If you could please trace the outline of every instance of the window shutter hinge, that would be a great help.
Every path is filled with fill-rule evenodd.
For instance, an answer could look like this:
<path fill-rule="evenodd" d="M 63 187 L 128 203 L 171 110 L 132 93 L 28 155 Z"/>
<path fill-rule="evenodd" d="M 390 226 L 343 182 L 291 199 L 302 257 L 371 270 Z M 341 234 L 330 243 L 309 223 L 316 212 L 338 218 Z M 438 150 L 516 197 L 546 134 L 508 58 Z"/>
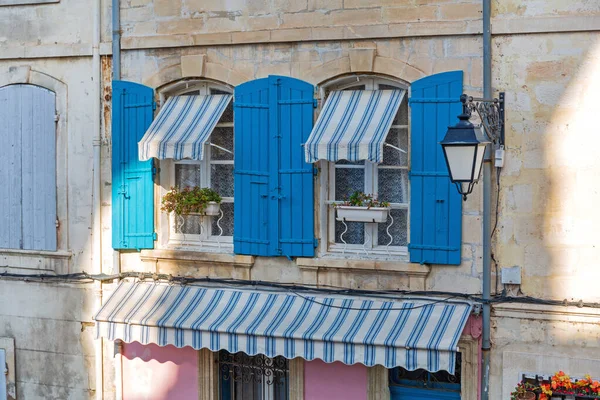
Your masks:
<path fill-rule="evenodd" d="M 152 237 L 154 241 L 158 240 L 158 236 L 156 232 L 153 232 L 152 235 Z"/>
<path fill-rule="evenodd" d="M 152 101 L 152 109 L 155 110 L 156 110 L 157 106 L 157 102 L 156 101 Z"/>
<path fill-rule="evenodd" d="M 54 121 L 57 122 L 58 122 L 60 118 L 60 113 L 59 115 L 58 113 L 54 115 Z"/>
<path fill-rule="evenodd" d="M 58 216 L 55 221 L 55 225 L 58 230 L 60 227 L 60 222 L 58 218 Z"/>
<path fill-rule="evenodd" d="M 156 175 L 158 171 L 156 167 L 152 167 L 152 176 L 155 176 Z"/>
<path fill-rule="evenodd" d="M 313 108 L 317 108 L 318 106 L 318 99 L 313 99 Z"/>
<path fill-rule="evenodd" d="M 319 168 L 315 167 L 313 167 L 313 175 L 316 176 L 317 176 L 319 172 Z"/>
<path fill-rule="evenodd" d="M 315 248 L 319 246 L 319 240 L 320 239 L 316 238 L 314 240 L 314 246 Z"/>

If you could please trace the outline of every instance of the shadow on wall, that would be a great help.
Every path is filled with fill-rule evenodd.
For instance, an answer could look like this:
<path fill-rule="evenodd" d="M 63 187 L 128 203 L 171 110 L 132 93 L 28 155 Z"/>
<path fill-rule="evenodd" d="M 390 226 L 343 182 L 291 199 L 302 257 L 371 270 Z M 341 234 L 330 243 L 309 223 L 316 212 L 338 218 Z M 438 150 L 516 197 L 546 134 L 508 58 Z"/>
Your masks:
<path fill-rule="evenodd" d="M 177 348 L 171 345 L 163 347 L 154 344 L 144 345 L 135 342 L 123 344 L 123 400 L 175 400 L 198 399 L 198 352 L 191 347 Z"/>

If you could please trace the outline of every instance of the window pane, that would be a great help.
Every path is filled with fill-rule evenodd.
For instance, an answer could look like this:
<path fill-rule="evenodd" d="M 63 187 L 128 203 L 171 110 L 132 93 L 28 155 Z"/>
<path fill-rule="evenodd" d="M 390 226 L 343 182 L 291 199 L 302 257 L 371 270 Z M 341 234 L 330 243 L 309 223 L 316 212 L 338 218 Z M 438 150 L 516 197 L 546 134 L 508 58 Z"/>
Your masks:
<path fill-rule="evenodd" d="M 179 216 L 172 214 L 174 221 L 175 233 L 197 235 L 201 234 L 201 217 L 197 215 Z"/>
<path fill-rule="evenodd" d="M 223 212 L 223 218 L 219 221 L 220 216 L 216 216 L 212 217 L 212 235 L 216 236 L 220 235 L 220 230 L 217 224 L 218 221 L 220 226 L 223 230 L 222 236 L 233 236 L 233 203 L 229 203 L 221 202 L 221 209 Z"/>
<path fill-rule="evenodd" d="M 391 169 L 379 168 L 378 173 L 378 200 L 394 203 L 408 203 L 408 171 L 403 169 Z"/>
<path fill-rule="evenodd" d="M 408 155 L 388 146 L 384 146 L 383 155 L 383 161 L 380 165 L 401 166 L 408 166 Z M 385 142 L 408 152 L 408 129 L 390 129 Z"/>
<path fill-rule="evenodd" d="M 335 226 L 335 243 L 343 243 L 342 238 L 342 233 L 344 233 L 343 237 L 344 241 L 348 244 L 364 244 L 364 223 L 360 222 L 346 222 L 348 229 L 344 234 L 345 227 L 343 223 L 339 221 L 336 221 Z"/>
<path fill-rule="evenodd" d="M 231 100 L 223 113 L 219 121 L 219 123 L 229 122 L 233 122 L 233 103 Z M 226 91 L 213 88 L 211 88 L 209 92 L 213 95 L 224 94 L 230 94 L 232 93 Z"/>
<path fill-rule="evenodd" d="M 180 188 L 200 186 L 200 164 L 175 164 L 175 185 Z"/>
<path fill-rule="evenodd" d="M 350 197 L 350 195 L 356 191 L 364 191 L 364 181 L 365 173 L 363 168 L 335 168 L 335 200 L 339 201 L 346 200 Z"/>
<path fill-rule="evenodd" d="M 193 91 L 186 92 L 180 95 L 182 96 L 186 96 L 199 95 L 200 93 L 200 91 L 198 90 L 191 90 Z"/>
<path fill-rule="evenodd" d="M 394 209 L 390 211 L 393 220 L 393 224 L 390 228 L 389 231 L 393 238 L 391 245 L 394 246 L 407 246 L 407 220 L 408 210 Z M 387 227 L 391 221 L 389 218 L 387 223 L 382 223 L 378 224 L 378 245 L 387 245 L 391 239 L 387 234 Z"/>
<path fill-rule="evenodd" d="M 233 128 L 222 128 L 216 127 L 213 131 L 210 138 L 210 143 L 211 143 L 226 149 L 233 153 L 229 153 L 218 148 L 213 146 L 210 146 L 212 160 L 233 160 L 234 141 Z"/>
<path fill-rule="evenodd" d="M 211 187 L 223 197 L 234 197 L 234 181 L 233 170 L 234 166 L 231 164 L 211 164 Z"/>
<path fill-rule="evenodd" d="M 393 125 L 408 125 L 408 102 L 407 95 L 405 95 L 399 109 L 393 122 Z"/>

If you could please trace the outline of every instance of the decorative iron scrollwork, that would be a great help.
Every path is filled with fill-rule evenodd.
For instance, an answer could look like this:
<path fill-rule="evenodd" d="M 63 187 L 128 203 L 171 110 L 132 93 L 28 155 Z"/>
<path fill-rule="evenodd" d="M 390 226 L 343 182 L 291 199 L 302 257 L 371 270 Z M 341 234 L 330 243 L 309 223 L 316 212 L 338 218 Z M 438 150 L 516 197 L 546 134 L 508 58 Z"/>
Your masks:
<path fill-rule="evenodd" d="M 272 358 L 260 354 L 255 356 L 250 356 L 242 352 L 233 354 L 223 350 L 219 354 L 220 373 L 224 380 L 232 380 L 235 382 L 252 383 L 265 383 L 269 385 L 284 385 L 287 381 L 289 370 L 288 360 L 280 356 Z"/>

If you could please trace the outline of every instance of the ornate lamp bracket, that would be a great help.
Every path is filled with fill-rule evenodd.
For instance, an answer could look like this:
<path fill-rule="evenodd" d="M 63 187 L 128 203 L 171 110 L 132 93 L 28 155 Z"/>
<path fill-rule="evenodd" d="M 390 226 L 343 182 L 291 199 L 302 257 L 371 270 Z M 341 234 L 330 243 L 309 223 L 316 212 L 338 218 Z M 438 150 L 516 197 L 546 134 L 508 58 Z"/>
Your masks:
<path fill-rule="evenodd" d="M 471 116 L 473 112 L 477 113 L 481 121 L 484 132 L 490 141 L 499 146 L 504 146 L 505 126 L 505 92 L 500 92 L 498 98 L 491 99 L 477 98 L 463 94 L 461 95 L 460 100 L 463 105 L 463 113 L 467 114 Z"/>

